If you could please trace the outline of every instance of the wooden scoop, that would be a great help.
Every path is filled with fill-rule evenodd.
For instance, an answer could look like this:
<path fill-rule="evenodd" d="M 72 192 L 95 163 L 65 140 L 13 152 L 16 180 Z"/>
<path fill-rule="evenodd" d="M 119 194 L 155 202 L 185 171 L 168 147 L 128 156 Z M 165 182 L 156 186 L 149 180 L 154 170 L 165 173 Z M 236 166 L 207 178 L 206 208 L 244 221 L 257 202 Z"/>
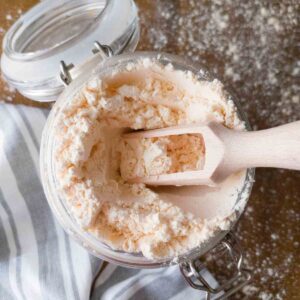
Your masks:
<path fill-rule="evenodd" d="M 227 128 L 220 124 L 212 123 L 206 126 L 196 125 L 188 125 L 145 131 L 140 131 L 126 134 L 122 137 L 126 139 L 137 138 L 148 138 L 187 134 L 201 134 L 204 140 L 205 146 L 205 161 L 203 169 L 199 170 L 157 175 L 147 177 L 130 179 L 131 183 L 144 183 L 150 185 L 174 185 L 178 186 L 187 185 L 214 185 L 218 182 L 223 180 L 232 173 L 243 169 L 257 167 L 270 167 L 300 170 L 300 121 L 291 123 L 270 129 L 249 132 L 237 131 Z"/>

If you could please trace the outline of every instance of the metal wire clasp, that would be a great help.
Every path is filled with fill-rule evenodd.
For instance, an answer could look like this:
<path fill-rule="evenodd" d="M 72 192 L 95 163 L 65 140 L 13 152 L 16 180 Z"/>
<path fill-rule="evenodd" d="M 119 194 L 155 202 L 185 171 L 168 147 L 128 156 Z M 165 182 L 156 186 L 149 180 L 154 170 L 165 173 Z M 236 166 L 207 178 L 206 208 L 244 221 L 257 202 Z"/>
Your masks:
<path fill-rule="evenodd" d="M 61 61 L 60 64 L 60 77 L 62 81 L 66 86 L 70 84 L 71 83 L 73 79 L 71 75 L 70 70 L 74 68 L 74 63 L 66 64 L 65 61 Z M 95 46 L 92 50 L 93 54 L 98 54 L 96 53 L 102 52 L 105 56 L 110 57 L 114 55 L 114 53 L 111 47 L 107 45 L 102 44 L 95 40 L 94 45 Z"/>
<path fill-rule="evenodd" d="M 102 51 L 106 56 L 110 57 L 114 55 L 112 48 L 110 46 L 101 44 L 97 41 L 95 41 L 94 44 L 95 48 L 92 49 L 92 52 L 95 54 Z"/>
<path fill-rule="evenodd" d="M 210 300 L 213 295 L 215 300 L 226 299 L 246 285 L 252 278 L 251 271 L 246 269 L 242 266 L 243 262 L 243 256 L 240 248 L 235 237 L 232 233 L 229 233 L 221 243 L 222 251 L 227 251 L 232 260 L 227 263 L 233 263 L 235 270 L 233 277 L 229 279 L 225 282 L 217 287 L 212 287 L 207 281 L 202 274 L 205 269 L 205 265 L 198 258 L 187 261 L 180 264 L 180 269 L 182 274 L 189 285 L 193 288 L 201 290 L 206 292 L 206 299 Z"/>
<path fill-rule="evenodd" d="M 63 61 L 61 61 L 60 64 L 60 77 L 63 82 L 65 85 L 69 85 L 71 83 L 72 79 L 70 72 L 70 70 L 75 66 L 72 63 L 68 65 Z"/>

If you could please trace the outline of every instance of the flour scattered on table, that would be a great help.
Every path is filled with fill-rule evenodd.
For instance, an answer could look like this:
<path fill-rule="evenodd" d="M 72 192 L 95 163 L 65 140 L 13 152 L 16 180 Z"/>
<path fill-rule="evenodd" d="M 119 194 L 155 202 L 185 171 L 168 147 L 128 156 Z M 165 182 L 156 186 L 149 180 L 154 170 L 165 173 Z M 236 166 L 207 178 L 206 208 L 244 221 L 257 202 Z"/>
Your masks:
<path fill-rule="evenodd" d="M 8 14 L 6 16 L 6 20 L 12 20 L 13 19 L 12 15 Z"/>
<path fill-rule="evenodd" d="M 276 126 L 280 123 L 295 121 L 300 114 L 299 99 L 300 88 L 297 78 L 300 72 L 300 61 L 297 57 L 298 49 L 297 43 L 293 42 L 298 40 L 297 35 L 299 23 L 298 12 L 300 8 L 300 4 L 295 1 L 285 1 L 285 3 L 264 3 L 260 0 L 250 1 L 221 1 L 217 0 L 209 1 L 180 0 L 175 2 L 168 2 L 154 1 L 153 5 L 158 6 L 155 10 L 158 14 L 148 16 L 146 11 L 141 17 L 142 23 L 149 24 L 149 19 L 153 20 L 151 29 L 143 28 L 142 37 L 144 49 L 164 51 L 183 55 L 206 66 L 237 92 L 240 100 L 251 118 L 259 119 L 268 126 Z M 288 29 L 290 34 L 285 34 Z"/>

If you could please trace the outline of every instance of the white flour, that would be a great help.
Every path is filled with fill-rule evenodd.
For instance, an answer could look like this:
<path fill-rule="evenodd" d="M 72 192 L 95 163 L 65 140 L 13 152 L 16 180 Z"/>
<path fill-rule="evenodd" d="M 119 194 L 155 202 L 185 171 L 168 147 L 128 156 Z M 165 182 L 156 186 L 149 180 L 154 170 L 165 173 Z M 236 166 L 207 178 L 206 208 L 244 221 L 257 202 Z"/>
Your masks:
<path fill-rule="evenodd" d="M 149 188 L 142 184 L 128 184 L 120 176 L 120 158 L 119 146 L 122 132 L 127 128 L 136 129 L 150 129 L 183 124 L 218 122 L 234 129 L 241 130 L 243 126 L 237 115 L 235 107 L 227 95 L 219 81 L 198 81 L 192 73 L 176 70 L 170 65 L 164 67 L 148 59 L 144 59 L 117 73 L 115 69 L 105 77 L 91 81 L 86 87 L 67 102 L 57 120 L 55 127 L 55 170 L 62 196 L 68 205 L 69 209 L 82 229 L 92 233 L 114 249 L 129 252 L 140 252 L 149 259 L 168 257 L 172 258 L 185 253 L 198 246 L 220 230 L 227 230 L 236 215 L 236 201 L 244 185 L 245 172 L 233 174 L 215 187 L 196 186 L 192 187 L 168 187 L 160 189 Z"/>

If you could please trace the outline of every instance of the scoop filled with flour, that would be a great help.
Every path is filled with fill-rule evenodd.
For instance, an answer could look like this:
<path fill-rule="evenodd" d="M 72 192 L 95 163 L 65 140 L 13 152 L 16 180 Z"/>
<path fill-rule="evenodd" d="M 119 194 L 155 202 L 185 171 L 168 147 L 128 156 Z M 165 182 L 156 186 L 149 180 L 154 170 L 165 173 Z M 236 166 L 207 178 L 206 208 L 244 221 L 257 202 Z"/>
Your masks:
<path fill-rule="evenodd" d="M 145 177 L 155 175 L 175 173 L 202 169 L 204 164 L 205 147 L 203 138 L 201 135 L 191 134 L 184 134 L 182 135 L 173 135 L 161 137 L 149 138 L 139 138 L 129 139 L 123 138 L 121 142 L 121 160 L 120 167 L 121 175 L 124 180 L 128 180 L 140 177 Z"/>
<path fill-rule="evenodd" d="M 128 252 L 139 253 L 150 259 L 173 257 L 187 252 L 213 236 L 217 230 L 228 228 L 235 216 L 233 208 L 245 181 L 245 172 L 234 174 L 216 187 L 168 187 L 158 188 L 148 187 L 142 184 L 129 184 L 126 179 L 137 175 L 176 172 L 201 168 L 205 162 L 203 142 L 200 135 L 186 135 L 126 143 L 122 138 L 122 134 L 131 130 L 159 128 L 184 124 L 218 122 L 232 129 L 243 130 L 243 124 L 237 115 L 234 103 L 229 99 L 222 85 L 218 80 L 208 81 L 199 80 L 194 74 L 175 69 L 171 64 L 164 66 L 154 60 L 142 59 L 134 64 L 128 64 L 122 69 L 91 80 L 64 106 L 55 125 L 55 173 L 60 189 L 60 196 L 65 202 L 68 209 L 82 229 L 95 236 L 114 249 Z M 137 161 L 143 159 L 142 168 Z"/>

